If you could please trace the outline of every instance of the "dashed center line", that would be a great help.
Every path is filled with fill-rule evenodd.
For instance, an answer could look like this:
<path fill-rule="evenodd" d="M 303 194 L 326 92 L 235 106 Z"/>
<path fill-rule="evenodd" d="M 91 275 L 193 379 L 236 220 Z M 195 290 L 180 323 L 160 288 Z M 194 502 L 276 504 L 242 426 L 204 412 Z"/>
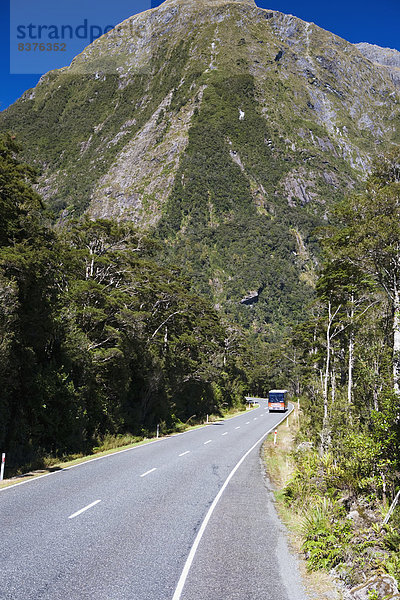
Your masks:
<path fill-rule="evenodd" d="M 249 421 L 244 424 L 249 424 L 251 422 Z"/>
<path fill-rule="evenodd" d="M 257 420 L 257 417 L 256 417 L 252 420 Z"/>
<path fill-rule="evenodd" d="M 204 442 L 204 445 L 208 444 L 212 442 L 212 440 L 207 440 L 209 441 Z"/>
<path fill-rule="evenodd" d="M 179 453 L 179 457 L 181 457 L 191 452 L 189 451 L 185 451 L 187 452 L 184 452 L 180 454 Z"/>
<path fill-rule="evenodd" d="M 234 429 L 239 429 L 241 427 L 239 426 L 238 426 Z"/>
<path fill-rule="evenodd" d="M 224 436 L 228 434 L 228 432 L 225 432 L 221 435 Z"/>
<path fill-rule="evenodd" d="M 146 472 L 141 475 L 140 476 L 140 477 L 144 477 L 148 475 L 156 470 L 156 468 L 152 468 L 152 469 Z"/>
<path fill-rule="evenodd" d="M 72 519 L 74 518 L 91 508 L 97 504 L 101 502 L 101 500 L 96 500 L 90 504 L 74 513 L 67 518 Z"/>

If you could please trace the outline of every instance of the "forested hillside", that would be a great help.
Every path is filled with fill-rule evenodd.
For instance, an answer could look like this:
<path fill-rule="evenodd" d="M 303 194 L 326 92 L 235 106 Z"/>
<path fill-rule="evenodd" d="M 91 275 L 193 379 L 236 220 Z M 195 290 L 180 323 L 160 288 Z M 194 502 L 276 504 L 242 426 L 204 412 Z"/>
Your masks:
<path fill-rule="evenodd" d="M 275 11 L 259 9 L 252 0 L 169 0 L 151 10 L 134 16 L 94 42 L 72 61 L 71 65 L 43 76 L 37 86 L 0 114 L 0 132 L 14 131 L 21 143 L 24 161 L 39 168 L 38 191 L 60 221 L 82 216 L 132 222 L 167 245 L 163 265 L 178 264 L 196 292 L 206 296 L 229 321 L 241 324 L 255 343 L 280 344 L 288 325 L 306 319 L 306 307 L 312 298 L 319 255 L 315 237 L 316 228 L 326 223 L 332 204 L 361 185 L 374 156 L 399 143 L 399 91 L 390 71 L 365 57 L 365 50 L 298 18 Z"/>
<path fill-rule="evenodd" d="M 348 584 L 361 583 L 367 574 L 387 571 L 400 581 L 399 541 L 400 509 L 396 508 L 387 525 L 383 526 L 383 518 L 400 487 L 399 307 L 400 239 L 400 152 L 397 148 L 375 165 L 363 191 L 349 196 L 336 204 L 332 212 L 331 225 L 320 231 L 324 254 L 309 319 L 293 331 L 292 348 L 301 387 L 304 416 L 299 441 L 309 442 L 298 447 L 295 473 L 284 492 L 289 506 L 303 514 L 304 547 L 311 569 L 333 569 Z"/>
<path fill-rule="evenodd" d="M 190 283 L 181 277 L 179 268 L 160 266 L 161 244 L 129 224 L 82 219 L 54 228 L 49 224 L 40 198 L 33 190 L 35 171 L 19 160 L 17 144 L 11 136 L 4 136 L 0 148 L 0 301 L 0 379 L 1 385 L 0 448 L 7 453 L 9 467 L 40 463 L 40 458 L 47 454 L 60 455 L 75 451 L 89 451 L 107 434 L 151 435 L 159 422 L 164 431 L 171 429 L 195 415 L 200 419 L 210 412 L 242 402 L 248 374 L 244 368 L 240 338 L 232 324 L 228 327 L 206 299 L 193 294 Z"/>

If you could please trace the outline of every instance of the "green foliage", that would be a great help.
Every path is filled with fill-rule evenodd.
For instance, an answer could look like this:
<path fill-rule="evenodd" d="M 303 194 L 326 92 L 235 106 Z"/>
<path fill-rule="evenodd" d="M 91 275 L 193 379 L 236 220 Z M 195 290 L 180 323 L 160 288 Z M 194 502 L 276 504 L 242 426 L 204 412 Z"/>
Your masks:
<path fill-rule="evenodd" d="M 18 156 L 20 149 L 13 136 L 6 134 L 0 138 L 0 212 L 1 216 L 0 227 L 0 247 L 23 240 L 28 229 L 34 226 L 35 215 L 37 210 L 41 207 L 40 197 L 33 191 L 32 186 L 36 179 L 36 171 L 28 165 L 21 162 Z"/>
<path fill-rule="evenodd" d="M 329 570 L 341 563 L 347 546 L 351 538 L 351 524 L 347 521 L 340 521 L 334 516 L 334 522 L 324 521 L 316 521 L 309 530 L 302 547 L 307 557 L 307 565 L 310 570 L 318 570 L 320 569 Z"/>
<path fill-rule="evenodd" d="M 341 563 L 340 571 L 348 584 L 359 582 L 360 573 L 369 574 L 380 567 L 399 578 L 398 566 L 399 538 L 397 525 L 383 531 L 373 525 L 381 506 L 394 496 L 399 484 L 400 429 L 399 425 L 400 397 L 395 384 L 398 373 L 398 342 L 393 334 L 398 332 L 398 315 L 399 241 L 399 152 L 395 151 L 382 160 L 369 177 L 365 191 L 341 201 L 334 210 L 333 223 L 324 229 L 324 259 L 316 286 L 316 300 L 312 306 L 309 320 L 297 327 L 291 341 L 292 349 L 299 361 L 299 387 L 304 390 L 301 441 L 311 441 L 315 449 L 296 453 L 296 471 L 283 492 L 287 501 L 296 511 L 305 505 L 310 507 L 303 519 L 304 547 L 307 553 L 310 567 L 329 569 Z M 350 519 L 344 519 L 345 510 L 358 509 L 352 527 L 357 543 L 354 548 L 346 545 L 350 529 Z M 343 506 L 339 513 L 330 506 Z M 375 556 L 371 554 L 371 548 L 378 549 Z M 315 501 L 316 497 L 324 498 L 323 502 Z"/>
<path fill-rule="evenodd" d="M 11 138 L 5 138 L 3 148 L 2 186 L 4 201 L 1 205 L 4 243 L 0 248 L 0 378 L 3 393 L 0 405 L 0 445 L 7 451 L 9 467 L 37 464 L 40 457 L 48 454 L 59 455 L 88 450 L 103 440 L 118 439 L 127 434 L 142 435 L 155 431 L 157 423 L 163 422 L 167 431 L 195 414 L 200 418 L 207 413 L 218 412 L 222 405 L 234 406 L 243 391 L 244 374 L 234 351 L 236 344 L 231 345 L 231 355 L 227 350 L 225 341 L 228 335 L 217 314 L 208 301 L 191 292 L 189 281 L 184 279 L 177 268 L 161 266 L 156 259 L 162 247 L 159 242 L 135 229 L 132 224 L 87 220 L 71 221 L 56 232 L 44 223 L 38 210 L 39 200 L 26 181 L 32 172 L 19 161 Z"/>
<path fill-rule="evenodd" d="M 398 554 L 399 553 L 395 554 L 392 554 L 385 562 L 385 569 L 387 570 L 388 574 L 392 576 L 398 581 L 400 581 L 400 558 Z"/>

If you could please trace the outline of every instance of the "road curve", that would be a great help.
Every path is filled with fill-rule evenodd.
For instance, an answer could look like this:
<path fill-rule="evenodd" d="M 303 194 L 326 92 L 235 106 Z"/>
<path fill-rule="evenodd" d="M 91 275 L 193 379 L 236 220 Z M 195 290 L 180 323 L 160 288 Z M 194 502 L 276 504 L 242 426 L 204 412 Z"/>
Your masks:
<path fill-rule="evenodd" d="M 259 450 L 263 438 L 282 418 L 282 414 L 269 414 L 264 405 L 238 417 L 175 436 L 63 470 L 44 478 L 31 480 L 24 485 L 0 490 L 0 511 L 2 558 L 0 570 L 0 600 L 7 600 L 267 600 L 303 600 L 304 596 L 293 559 L 288 552 L 282 528 L 275 514 L 263 476 Z"/>

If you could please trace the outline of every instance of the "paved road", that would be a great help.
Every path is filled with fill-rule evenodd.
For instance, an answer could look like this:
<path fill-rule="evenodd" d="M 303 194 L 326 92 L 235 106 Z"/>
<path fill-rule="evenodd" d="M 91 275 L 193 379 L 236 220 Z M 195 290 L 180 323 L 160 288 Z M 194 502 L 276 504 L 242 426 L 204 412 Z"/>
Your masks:
<path fill-rule="evenodd" d="M 303 600 L 304 596 L 299 583 L 295 565 L 287 550 L 282 529 L 276 517 L 263 476 L 259 453 L 261 438 L 282 419 L 282 414 L 269 414 L 263 406 L 236 418 L 60 471 L 46 477 L 0 491 L 1 560 L 0 565 L 0 600 Z"/>

